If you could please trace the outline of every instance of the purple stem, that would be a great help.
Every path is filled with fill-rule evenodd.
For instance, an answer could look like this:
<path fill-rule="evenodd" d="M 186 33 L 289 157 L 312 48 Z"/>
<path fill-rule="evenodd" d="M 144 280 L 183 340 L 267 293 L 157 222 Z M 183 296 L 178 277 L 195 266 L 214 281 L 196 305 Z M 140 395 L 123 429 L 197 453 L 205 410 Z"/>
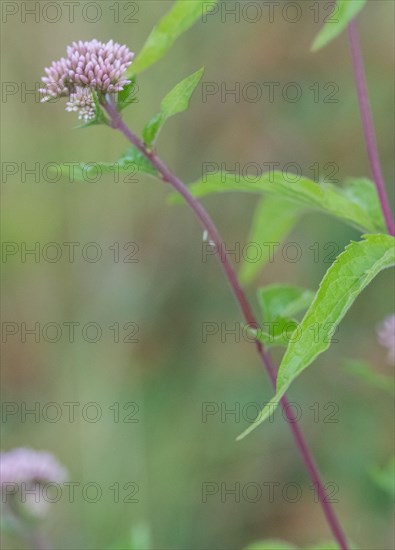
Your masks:
<path fill-rule="evenodd" d="M 219 259 L 237 302 L 241 309 L 248 326 L 257 327 L 257 322 L 244 292 L 241 287 L 233 267 L 227 255 L 224 243 L 213 221 L 202 205 L 190 192 L 183 182 L 169 170 L 166 164 L 135 135 L 127 126 L 122 119 L 114 104 L 109 102 L 103 105 L 110 118 L 111 126 L 121 132 L 152 164 L 158 171 L 165 182 L 169 184 L 182 196 L 193 211 L 203 229 L 207 231 L 210 239 L 214 242 Z M 284 395 L 280 400 L 281 404 L 306 468 L 319 496 L 319 501 L 333 535 L 342 550 L 349 550 L 345 536 L 326 493 L 325 487 L 312 455 L 287 399 Z M 276 369 L 270 355 L 264 348 L 260 341 L 256 340 L 255 345 L 274 388 L 276 387 Z"/>
<path fill-rule="evenodd" d="M 348 33 L 352 57 L 353 66 L 362 122 L 366 145 L 372 173 L 387 228 L 390 235 L 395 236 L 395 229 L 394 220 L 392 215 L 381 169 L 373 120 L 369 99 L 364 66 L 356 21 L 352 20 L 348 27 Z"/>

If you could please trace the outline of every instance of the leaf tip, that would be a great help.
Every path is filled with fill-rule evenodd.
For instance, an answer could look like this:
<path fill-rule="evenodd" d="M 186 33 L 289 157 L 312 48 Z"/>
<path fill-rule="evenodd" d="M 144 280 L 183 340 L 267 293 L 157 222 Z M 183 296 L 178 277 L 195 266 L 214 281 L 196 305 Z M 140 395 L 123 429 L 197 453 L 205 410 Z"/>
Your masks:
<path fill-rule="evenodd" d="M 236 437 L 236 441 L 238 442 L 244 439 L 249 433 L 255 429 L 256 425 L 254 422 L 253 424 L 246 429 L 240 434 Z"/>
<path fill-rule="evenodd" d="M 311 53 L 315 53 L 322 48 L 323 44 L 321 44 L 320 36 L 318 35 L 314 40 L 312 44 L 311 43 L 310 51 Z"/>

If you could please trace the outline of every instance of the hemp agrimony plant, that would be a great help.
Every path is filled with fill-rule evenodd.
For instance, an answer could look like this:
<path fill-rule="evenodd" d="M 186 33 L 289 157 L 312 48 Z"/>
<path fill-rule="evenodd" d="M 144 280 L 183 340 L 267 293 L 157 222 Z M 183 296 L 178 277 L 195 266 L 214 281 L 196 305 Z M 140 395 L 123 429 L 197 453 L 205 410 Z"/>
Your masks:
<path fill-rule="evenodd" d="M 215 2 L 179 0 L 152 31 L 140 53 L 135 58 L 127 46 L 110 41 L 106 44 L 95 40 L 74 42 L 67 50 L 67 55 L 47 68 L 42 87 L 43 101 L 63 96 L 67 99 L 66 110 L 76 112 L 83 126 L 106 124 L 112 130 L 121 132 L 131 145 L 117 163 L 117 169 L 128 171 L 132 165 L 140 171 L 151 175 L 176 191 L 173 201 L 184 201 L 190 208 L 213 246 L 234 296 L 240 307 L 245 323 L 254 339 L 257 353 L 275 389 L 274 396 L 255 420 L 237 439 L 242 439 L 264 422 L 277 406 L 283 407 L 296 443 L 310 478 L 317 489 L 319 500 L 333 536 L 333 542 L 318 544 L 313 548 L 338 548 L 345 550 L 352 548 L 327 497 L 325 486 L 305 439 L 288 403 L 286 392 L 296 378 L 330 346 L 331 335 L 364 288 L 383 270 L 395 264 L 394 225 L 380 168 L 355 19 L 366 0 L 337 0 L 337 21 L 326 24 L 314 42 L 313 51 L 322 48 L 347 26 L 367 148 L 374 182 L 366 178 L 348 180 L 341 186 L 317 183 L 307 178 L 297 179 L 291 185 L 280 172 L 266 173 L 255 179 L 222 172 L 208 174 L 188 187 L 171 170 L 157 152 L 156 141 L 167 119 L 187 109 L 192 95 L 203 74 L 203 69 L 198 70 L 176 85 L 162 100 L 159 112 L 146 124 L 141 138 L 126 125 L 121 112 L 133 103 L 137 76 L 165 55 L 179 35 L 190 27 L 203 14 L 215 9 Z M 350 242 L 327 271 L 316 292 L 291 285 L 274 284 L 258 289 L 258 298 L 263 320 L 275 327 L 273 334 L 262 330 L 240 281 L 247 284 L 263 266 L 265 261 L 242 267 L 240 279 L 227 255 L 224 242 L 213 221 L 197 198 L 211 194 L 229 191 L 260 194 L 266 196 L 256 210 L 252 231 L 252 240 L 282 240 L 305 212 L 313 210 L 333 217 L 361 231 L 361 240 Z M 289 549 L 295 547 L 288 543 L 277 541 L 263 541 L 250 547 L 258 549 Z M 283 347 L 285 352 L 278 368 L 273 362 L 270 351 L 273 346 Z M 284 328 L 292 326 L 292 335 L 284 339 Z M 106 171 L 116 170 L 111 164 L 101 163 Z M 309 329 L 317 324 L 321 327 L 318 335 Z M 90 168 L 81 164 L 80 177 L 86 171 Z M 303 320 L 296 322 L 296 316 L 304 312 Z"/>

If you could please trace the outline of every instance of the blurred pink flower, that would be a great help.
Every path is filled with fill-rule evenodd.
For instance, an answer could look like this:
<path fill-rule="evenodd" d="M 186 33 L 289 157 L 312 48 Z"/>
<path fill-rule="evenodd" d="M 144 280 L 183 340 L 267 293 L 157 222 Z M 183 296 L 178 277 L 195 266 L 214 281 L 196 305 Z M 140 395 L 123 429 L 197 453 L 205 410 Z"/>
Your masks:
<path fill-rule="evenodd" d="M 384 319 L 384 320 L 379 326 L 377 330 L 378 340 L 380 344 L 388 349 L 388 360 L 392 365 L 395 361 L 395 315 L 393 314 Z"/>
<path fill-rule="evenodd" d="M 27 448 L 17 448 L 9 451 L 0 453 L 0 491 L 2 496 L 1 500 L 7 507 L 9 511 L 15 512 L 20 502 L 24 503 L 30 513 L 36 516 L 40 516 L 44 514 L 48 507 L 48 500 L 42 498 L 41 490 L 42 486 L 51 483 L 60 484 L 67 480 L 68 475 L 66 469 L 62 467 L 56 459 L 51 453 L 42 451 L 37 451 Z"/>

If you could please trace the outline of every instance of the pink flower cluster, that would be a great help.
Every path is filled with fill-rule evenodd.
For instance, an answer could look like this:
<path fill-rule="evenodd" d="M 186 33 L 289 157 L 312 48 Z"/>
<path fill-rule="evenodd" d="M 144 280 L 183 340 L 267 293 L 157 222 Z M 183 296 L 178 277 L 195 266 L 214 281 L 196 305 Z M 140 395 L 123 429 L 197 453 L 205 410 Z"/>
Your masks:
<path fill-rule="evenodd" d="M 76 92 L 70 93 L 69 100 L 66 105 L 66 111 L 71 112 L 78 112 L 78 118 L 84 120 L 84 122 L 88 122 L 90 120 L 95 118 L 96 114 L 96 108 L 93 96 L 91 90 L 88 88 L 77 88 Z"/>
<path fill-rule="evenodd" d="M 68 477 L 67 471 L 59 463 L 51 453 L 43 451 L 37 451 L 27 448 L 17 448 L 9 451 L 0 453 L 0 490 L 2 503 L 7 505 L 8 510 L 15 510 L 15 498 L 19 495 L 26 493 L 23 499 L 30 513 L 39 516 L 44 514 L 47 508 L 48 502 L 40 497 L 40 487 L 48 483 L 55 483 L 60 484 L 66 481 Z"/>
<path fill-rule="evenodd" d="M 125 45 L 121 45 L 112 41 L 105 43 L 95 40 L 73 42 L 71 46 L 67 47 L 67 57 L 53 62 L 49 68 L 44 68 L 47 76 L 42 78 L 44 86 L 39 90 L 43 95 L 42 101 L 48 101 L 52 98 L 65 97 L 70 97 L 66 110 L 79 112 L 79 117 L 86 121 L 95 117 L 95 105 L 92 93 L 93 90 L 103 93 L 115 93 L 120 91 L 131 82 L 124 78 L 124 74 L 132 62 L 134 55 Z"/>

